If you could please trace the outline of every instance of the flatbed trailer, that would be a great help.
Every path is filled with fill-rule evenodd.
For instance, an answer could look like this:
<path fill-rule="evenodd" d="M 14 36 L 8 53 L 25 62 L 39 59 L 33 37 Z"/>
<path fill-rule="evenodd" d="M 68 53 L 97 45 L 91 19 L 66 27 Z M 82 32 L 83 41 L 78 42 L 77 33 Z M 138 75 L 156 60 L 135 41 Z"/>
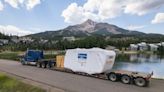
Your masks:
<path fill-rule="evenodd" d="M 104 73 L 98 74 L 94 74 L 90 75 L 86 73 L 80 72 L 73 72 L 72 70 L 64 68 L 57 68 L 55 64 L 57 63 L 51 62 L 53 61 L 47 59 L 47 60 L 45 59 L 43 60 L 41 60 L 37 62 L 36 66 L 40 68 L 48 68 L 52 70 L 68 73 L 76 74 L 85 76 L 97 78 L 107 80 L 111 80 L 109 81 L 115 82 L 120 81 L 125 84 L 134 84 L 141 87 L 145 87 L 149 85 L 149 80 L 150 82 L 151 76 L 153 75 L 153 71 L 151 74 L 149 73 L 136 72 L 123 70 L 112 70 Z"/>
<path fill-rule="evenodd" d="M 86 73 L 80 72 L 75 72 L 69 69 L 64 68 L 64 56 L 60 56 L 60 55 L 56 57 L 56 61 L 55 59 L 44 59 L 43 51 L 33 50 L 27 50 L 26 54 L 22 57 L 21 56 L 20 60 L 22 64 L 23 65 L 27 65 L 31 63 L 35 63 L 33 64 L 40 68 L 48 68 L 52 70 L 63 72 L 75 74 L 86 76 L 102 79 L 109 80 L 114 81 L 112 82 L 120 81 L 125 84 L 136 84 L 138 86 L 143 87 L 148 86 L 150 80 L 152 75 L 153 75 L 153 73 L 149 74 L 150 73 L 145 73 L 129 71 L 121 70 L 112 70 L 104 72 L 100 74 L 93 74 L 91 75 Z"/>

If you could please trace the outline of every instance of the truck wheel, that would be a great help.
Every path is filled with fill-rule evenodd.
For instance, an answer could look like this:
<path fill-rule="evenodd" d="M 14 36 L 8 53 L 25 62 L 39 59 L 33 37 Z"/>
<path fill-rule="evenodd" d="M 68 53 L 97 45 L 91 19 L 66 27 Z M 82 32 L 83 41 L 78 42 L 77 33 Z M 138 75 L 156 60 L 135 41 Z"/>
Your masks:
<path fill-rule="evenodd" d="M 118 79 L 116 74 L 115 73 L 111 73 L 107 75 L 108 79 L 114 82 L 118 80 L 116 79 Z"/>
<path fill-rule="evenodd" d="M 135 79 L 135 84 L 138 86 L 142 87 L 146 86 L 147 83 L 145 79 L 140 77 Z"/>
<path fill-rule="evenodd" d="M 26 65 L 25 61 L 22 59 L 21 62 L 22 65 Z"/>
<path fill-rule="evenodd" d="M 121 80 L 122 83 L 126 84 L 130 84 L 131 80 L 131 78 L 127 75 L 122 75 Z"/>
<path fill-rule="evenodd" d="M 37 62 L 36 65 L 39 69 L 40 68 L 42 67 L 41 63 Z"/>
<path fill-rule="evenodd" d="M 25 62 L 23 61 L 20 62 L 22 63 L 20 64 L 25 65 Z"/>
<path fill-rule="evenodd" d="M 43 63 L 43 68 L 47 68 L 48 63 L 45 61 Z"/>

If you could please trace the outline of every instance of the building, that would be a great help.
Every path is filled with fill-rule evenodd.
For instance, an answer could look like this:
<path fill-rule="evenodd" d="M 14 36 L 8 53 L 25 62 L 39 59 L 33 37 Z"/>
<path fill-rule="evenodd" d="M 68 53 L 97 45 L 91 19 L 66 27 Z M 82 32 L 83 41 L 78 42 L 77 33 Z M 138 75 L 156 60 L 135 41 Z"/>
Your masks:
<path fill-rule="evenodd" d="M 72 37 L 63 37 L 63 40 L 74 41 L 76 40 L 75 37 L 71 36 Z"/>
<path fill-rule="evenodd" d="M 136 44 L 138 45 L 138 49 L 141 51 L 145 51 L 148 50 L 148 47 L 146 43 L 144 42 L 140 42 L 142 43 Z"/>
<path fill-rule="evenodd" d="M 148 44 L 148 47 L 150 51 L 157 51 L 158 50 L 158 46 L 154 44 Z"/>
<path fill-rule="evenodd" d="M 22 42 L 29 42 L 30 43 L 34 41 L 31 37 L 22 37 L 18 39 Z"/>
<path fill-rule="evenodd" d="M 19 37 L 15 36 L 14 35 L 11 39 L 11 41 L 15 43 L 19 43 L 20 41 Z"/>
<path fill-rule="evenodd" d="M 164 42 L 161 42 L 161 45 L 164 46 Z"/>
<path fill-rule="evenodd" d="M 105 49 L 108 50 L 115 50 L 116 48 L 116 47 L 108 45 Z"/>
<path fill-rule="evenodd" d="M 130 50 L 137 51 L 138 49 L 138 45 L 132 44 L 130 44 Z"/>
<path fill-rule="evenodd" d="M 0 42 L 0 46 L 3 46 L 2 42 L 1 44 Z"/>
<path fill-rule="evenodd" d="M 160 46 L 164 46 L 164 42 L 159 43 L 155 44 L 159 47 Z"/>
<path fill-rule="evenodd" d="M 9 40 L 5 39 L 0 39 L 0 43 L 2 43 L 0 45 L 4 45 L 9 43 Z"/>
<path fill-rule="evenodd" d="M 161 43 L 160 43 L 155 44 L 159 47 L 160 45 L 161 47 Z"/>
<path fill-rule="evenodd" d="M 41 39 L 39 42 L 39 43 L 44 44 L 48 42 L 48 40 Z"/>
<path fill-rule="evenodd" d="M 156 43 L 148 44 L 144 42 L 140 42 L 142 43 L 134 44 L 130 44 L 130 48 L 129 46 L 130 50 L 134 50 L 145 51 L 147 50 L 152 51 L 158 51 L 159 47 L 163 46 L 164 48 L 164 42 Z"/>

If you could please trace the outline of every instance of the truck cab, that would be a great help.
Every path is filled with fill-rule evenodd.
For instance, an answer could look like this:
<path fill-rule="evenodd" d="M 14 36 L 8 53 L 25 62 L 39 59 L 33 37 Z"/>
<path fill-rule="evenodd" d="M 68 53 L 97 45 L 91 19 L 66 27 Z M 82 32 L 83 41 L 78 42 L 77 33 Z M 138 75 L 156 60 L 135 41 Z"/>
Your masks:
<path fill-rule="evenodd" d="M 23 65 L 31 63 L 36 63 L 40 60 L 44 59 L 44 56 L 43 51 L 37 50 L 27 50 L 25 54 L 21 59 L 21 62 Z"/>

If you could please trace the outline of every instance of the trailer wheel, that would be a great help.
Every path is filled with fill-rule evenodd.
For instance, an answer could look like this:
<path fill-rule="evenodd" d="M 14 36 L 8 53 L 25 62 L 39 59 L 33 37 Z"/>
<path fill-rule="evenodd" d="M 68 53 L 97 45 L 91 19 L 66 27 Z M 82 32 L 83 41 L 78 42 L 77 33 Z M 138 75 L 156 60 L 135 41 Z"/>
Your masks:
<path fill-rule="evenodd" d="M 49 61 L 48 64 L 48 68 L 52 68 L 53 65 L 51 61 Z"/>
<path fill-rule="evenodd" d="M 142 87 L 146 86 L 147 82 L 144 78 L 138 77 L 140 78 L 136 78 L 135 80 L 135 84 L 138 86 Z"/>
<path fill-rule="evenodd" d="M 131 78 L 127 75 L 122 75 L 121 80 L 122 83 L 126 84 L 130 84 L 131 80 Z"/>
<path fill-rule="evenodd" d="M 107 74 L 108 79 L 112 81 L 113 82 L 117 81 L 117 78 L 118 80 L 117 74 L 113 73 L 109 73 L 111 74 Z"/>
<path fill-rule="evenodd" d="M 38 61 L 36 64 L 36 67 L 39 67 Z"/>

